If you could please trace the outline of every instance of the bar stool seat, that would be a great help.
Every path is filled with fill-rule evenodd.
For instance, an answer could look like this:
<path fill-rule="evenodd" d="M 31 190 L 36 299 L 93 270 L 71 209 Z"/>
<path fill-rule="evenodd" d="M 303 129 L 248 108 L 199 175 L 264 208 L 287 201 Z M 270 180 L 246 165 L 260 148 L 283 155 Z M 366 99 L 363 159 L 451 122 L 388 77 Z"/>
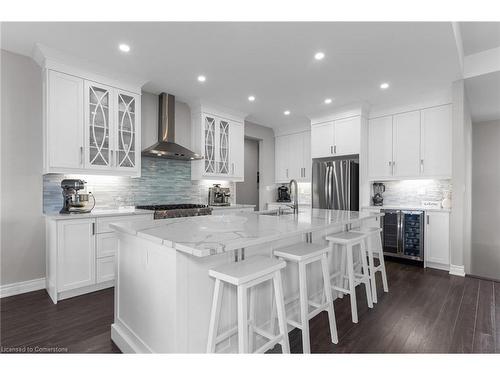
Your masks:
<path fill-rule="evenodd" d="M 331 244 L 332 252 L 337 246 L 342 252 L 341 257 L 340 272 L 338 272 L 338 277 L 333 277 L 339 281 L 332 284 L 332 289 L 338 291 L 341 298 L 343 294 L 350 294 L 351 313 L 353 323 L 357 323 L 358 319 L 356 293 L 355 287 L 363 283 L 365 286 L 368 308 L 373 308 L 372 294 L 371 290 L 370 281 L 366 256 L 366 245 L 365 240 L 368 235 L 367 233 L 348 231 L 326 236 L 326 240 Z M 354 247 L 359 245 L 359 254 L 361 262 L 361 274 L 355 274 L 354 255 Z M 347 278 L 343 273 L 345 268 L 347 272 Z M 343 282 L 348 281 L 348 285 L 346 288 Z"/>
<path fill-rule="evenodd" d="M 274 255 L 290 262 L 294 262 L 298 264 L 299 272 L 299 290 L 300 312 L 300 322 L 293 319 L 287 319 L 288 323 L 293 326 L 302 330 L 303 353 L 310 353 L 310 345 L 309 320 L 323 311 L 327 311 L 329 320 L 331 339 L 332 343 L 338 343 L 338 338 L 329 273 L 328 264 L 328 254 L 331 249 L 327 246 L 304 242 L 281 248 L 275 250 Z M 306 266 L 311 263 L 321 261 L 323 281 L 324 300 L 320 303 L 309 301 L 307 287 L 307 283 Z M 312 311 L 308 311 L 310 306 L 314 308 Z M 298 298 L 294 298 L 290 303 Z"/>
<path fill-rule="evenodd" d="M 369 227 L 354 231 L 357 233 L 362 233 L 368 235 L 365 239 L 365 245 L 368 257 L 372 296 L 373 303 L 377 303 L 378 297 L 377 298 L 376 277 L 376 272 L 380 272 L 382 277 L 383 290 L 387 293 L 388 291 L 388 284 L 383 251 L 380 233 L 382 232 L 382 229 L 378 227 Z M 374 254 L 376 254 L 379 261 L 379 265 L 375 267 Z"/>
<path fill-rule="evenodd" d="M 215 279 L 215 283 L 207 344 L 207 353 L 214 353 L 218 343 L 238 333 L 238 353 L 262 353 L 274 347 L 277 343 L 281 343 L 283 353 L 290 353 L 285 314 L 285 310 L 281 274 L 281 269 L 286 268 L 286 262 L 274 258 L 259 256 L 254 256 L 243 261 L 219 266 L 208 271 L 209 275 Z M 273 282 L 276 307 L 279 325 L 279 334 L 269 333 L 255 326 L 254 320 L 248 318 L 248 291 L 251 299 L 250 313 L 253 317 L 253 292 L 250 288 L 270 280 Z M 238 322 L 237 327 L 231 328 L 224 333 L 218 334 L 218 329 L 224 284 L 230 284 L 237 287 L 237 300 Z M 254 352 L 252 347 L 249 348 L 249 329 L 252 336 L 256 333 L 269 340 Z M 253 339 L 251 340 L 253 346 Z"/>

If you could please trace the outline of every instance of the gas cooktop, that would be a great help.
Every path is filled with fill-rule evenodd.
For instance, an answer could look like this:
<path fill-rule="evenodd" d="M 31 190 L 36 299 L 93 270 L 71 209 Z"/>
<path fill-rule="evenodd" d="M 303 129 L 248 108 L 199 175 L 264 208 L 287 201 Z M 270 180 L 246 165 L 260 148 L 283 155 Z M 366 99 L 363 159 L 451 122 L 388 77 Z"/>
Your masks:
<path fill-rule="evenodd" d="M 207 215 L 211 215 L 213 209 L 206 205 L 200 204 L 162 204 L 160 205 L 144 205 L 136 206 L 137 209 L 151 210 L 154 211 L 154 219 L 161 219 L 182 217 L 186 217 Z"/>

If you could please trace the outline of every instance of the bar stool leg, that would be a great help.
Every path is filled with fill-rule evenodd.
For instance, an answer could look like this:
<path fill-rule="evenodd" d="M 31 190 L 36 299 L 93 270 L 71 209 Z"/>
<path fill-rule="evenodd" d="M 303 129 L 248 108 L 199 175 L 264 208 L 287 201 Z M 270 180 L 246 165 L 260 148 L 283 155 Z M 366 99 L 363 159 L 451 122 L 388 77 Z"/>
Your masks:
<path fill-rule="evenodd" d="M 290 354 L 290 349 L 288 335 L 287 324 L 285 314 L 284 296 L 280 271 L 276 271 L 273 278 L 274 292 L 275 298 L 276 310 L 278 318 L 279 330 L 282 337 L 281 345 L 282 347 L 282 353 L 286 354 Z"/>
<path fill-rule="evenodd" d="M 346 249 L 344 246 L 334 245 L 332 246 L 337 246 L 337 250 L 340 246 L 340 251 L 341 251 L 340 255 L 341 257 L 339 275 L 339 282 L 336 284 L 340 287 L 346 289 L 346 281 L 345 277 L 346 271 Z M 339 298 L 343 298 L 343 293 L 339 292 L 337 292 Z"/>
<path fill-rule="evenodd" d="M 357 305 L 356 296 L 355 286 L 354 273 L 353 256 L 352 249 L 352 245 L 346 245 L 347 261 L 347 270 L 349 283 L 350 299 L 351 306 L 352 322 L 354 323 L 358 323 Z"/>
<path fill-rule="evenodd" d="M 218 330 L 220 311 L 222 302 L 223 289 L 223 283 L 219 279 L 215 279 L 215 283 L 211 313 L 209 327 L 207 347 L 207 353 L 215 353 L 216 341 L 217 334 Z"/>
<path fill-rule="evenodd" d="M 247 305 L 247 287 L 243 285 L 239 285 L 237 289 L 237 299 L 238 321 L 238 345 L 239 353 L 248 353 L 248 328 Z"/>
<path fill-rule="evenodd" d="M 369 308 L 373 308 L 372 294 L 370 284 L 370 277 L 368 272 L 368 268 L 366 256 L 366 252 L 365 241 L 361 241 L 360 246 L 360 252 L 362 268 L 363 280 L 364 285 L 365 283 L 365 288 L 368 306 Z"/>
<path fill-rule="evenodd" d="M 373 252 L 371 248 L 372 247 L 368 245 L 368 251 L 369 271 L 369 275 L 371 284 L 371 288 L 372 296 L 373 303 L 377 303 L 377 297 L 376 278 L 376 274 L 374 262 Z M 366 242 L 369 239 L 365 239 Z"/>
<path fill-rule="evenodd" d="M 326 252 L 322 256 L 321 261 L 323 277 L 324 285 L 324 291 L 326 299 L 330 330 L 332 343 L 338 344 L 338 337 L 336 323 L 335 315 L 333 305 L 333 301 L 330 281 L 329 278 L 328 258 Z"/>
<path fill-rule="evenodd" d="M 250 321 L 249 330 L 249 348 L 250 352 L 253 352 L 254 348 L 254 339 L 255 311 L 255 288 L 252 288 L 248 290 L 250 302 L 249 305 L 249 323 Z"/>
<path fill-rule="evenodd" d="M 306 277 L 306 265 L 303 263 L 299 263 L 299 280 L 300 302 L 300 310 L 301 320 L 302 334 L 303 354 L 310 354 L 309 328 L 309 321 L 308 317 L 309 313 L 308 304 L 308 299 Z"/>
<path fill-rule="evenodd" d="M 385 265 L 384 256 L 382 251 L 380 251 L 379 254 L 379 260 L 381 268 L 383 287 L 384 292 L 388 292 L 388 286 L 386 270 Z"/>

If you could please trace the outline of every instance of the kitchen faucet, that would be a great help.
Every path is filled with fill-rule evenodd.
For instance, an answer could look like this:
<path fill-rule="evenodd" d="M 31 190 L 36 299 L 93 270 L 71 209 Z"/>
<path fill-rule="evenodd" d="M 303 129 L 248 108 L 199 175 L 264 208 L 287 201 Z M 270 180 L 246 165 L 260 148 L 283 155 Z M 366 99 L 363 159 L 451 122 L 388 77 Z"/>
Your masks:
<path fill-rule="evenodd" d="M 294 179 L 292 179 L 289 184 L 290 190 L 290 194 L 292 194 L 292 186 L 294 187 L 293 194 L 293 205 L 288 206 L 291 207 L 293 210 L 294 215 L 298 214 L 298 185 L 296 180 Z"/>

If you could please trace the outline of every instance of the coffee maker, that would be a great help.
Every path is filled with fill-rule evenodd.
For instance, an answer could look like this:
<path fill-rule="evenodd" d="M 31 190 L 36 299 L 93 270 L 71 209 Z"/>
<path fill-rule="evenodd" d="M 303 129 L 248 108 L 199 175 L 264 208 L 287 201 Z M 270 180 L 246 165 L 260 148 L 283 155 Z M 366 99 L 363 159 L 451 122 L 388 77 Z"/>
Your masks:
<path fill-rule="evenodd" d="M 373 190 L 374 194 L 372 198 L 373 204 L 375 206 L 382 206 L 383 204 L 383 197 L 382 195 L 385 191 L 385 185 L 382 183 L 373 183 Z"/>
<path fill-rule="evenodd" d="M 63 198 L 63 207 L 60 211 L 61 214 L 80 213 L 89 213 L 95 206 L 95 199 L 91 192 L 87 193 L 79 193 L 78 191 L 85 188 L 86 182 L 82 180 L 78 179 L 65 179 L 61 181 L 61 185 Z M 93 203 L 91 208 L 89 208 L 89 198 L 92 197 Z"/>
<path fill-rule="evenodd" d="M 289 187 L 285 185 L 281 185 L 283 186 L 278 187 L 278 202 L 291 202 Z"/>
<path fill-rule="evenodd" d="M 228 188 L 224 188 L 220 187 L 220 184 L 214 184 L 213 187 L 209 187 L 208 198 L 208 204 L 211 206 L 230 206 L 229 198 L 231 194 L 230 193 L 230 189 Z"/>

